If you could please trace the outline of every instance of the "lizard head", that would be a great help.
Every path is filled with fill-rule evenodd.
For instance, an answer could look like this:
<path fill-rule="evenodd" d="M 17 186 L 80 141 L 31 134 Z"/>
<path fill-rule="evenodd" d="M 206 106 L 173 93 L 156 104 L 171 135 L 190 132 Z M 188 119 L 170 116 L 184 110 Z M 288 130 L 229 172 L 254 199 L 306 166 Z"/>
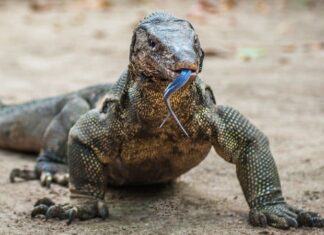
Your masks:
<path fill-rule="evenodd" d="M 201 70 L 203 61 L 204 53 L 200 46 L 200 43 L 197 35 L 193 27 L 188 21 L 177 18 L 167 13 L 161 12 L 155 12 L 142 20 L 135 29 L 133 35 L 130 50 L 130 64 L 129 69 L 136 73 L 139 77 L 150 79 L 154 82 L 168 82 L 172 81 L 185 69 L 191 71 L 191 77 L 195 77 Z"/>
<path fill-rule="evenodd" d="M 188 108 L 188 102 L 190 102 L 190 93 L 189 89 L 181 89 L 184 85 L 191 83 L 202 69 L 204 54 L 197 35 L 192 25 L 186 20 L 177 18 L 167 13 L 161 12 L 155 12 L 142 20 L 135 29 L 133 34 L 132 41 L 130 48 L 129 65 L 129 70 L 134 76 L 136 80 L 137 88 L 132 91 L 133 103 L 142 119 L 160 120 L 162 106 L 166 105 L 168 112 L 168 116 L 164 120 L 160 126 L 161 128 L 171 115 L 178 125 L 188 137 L 188 134 L 175 113 L 171 105 L 171 95 L 173 98 L 172 106 L 178 110 L 178 114 L 182 115 L 182 119 L 190 114 L 184 110 Z M 180 89 L 183 92 L 177 92 L 177 97 L 172 95 Z M 140 103 L 136 99 L 142 99 Z M 142 93 L 139 95 L 134 93 Z M 162 99 L 163 89 L 164 94 Z"/>

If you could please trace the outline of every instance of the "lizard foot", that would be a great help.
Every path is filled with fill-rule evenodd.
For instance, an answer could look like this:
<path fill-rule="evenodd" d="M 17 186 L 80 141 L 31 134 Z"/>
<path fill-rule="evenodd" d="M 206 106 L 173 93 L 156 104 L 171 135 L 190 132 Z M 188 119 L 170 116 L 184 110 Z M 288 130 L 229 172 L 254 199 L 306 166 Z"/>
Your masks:
<path fill-rule="evenodd" d="M 41 157 L 39 157 L 38 161 L 34 170 L 22 169 L 16 168 L 11 171 L 10 174 L 9 178 L 11 183 L 15 182 L 18 177 L 18 179 L 29 180 L 35 180 L 40 179 L 40 182 L 42 186 L 49 188 L 52 183 L 55 183 L 62 186 L 68 186 L 69 181 L 69 177 L 67 165 L 60 163 L 53 162 L 46 160 L 45 160 Z"/>
<path fill-rule="evenodd" d="M 40 182 L 43 187 L 45 187 L 50 188 L 51 184 L 55 183 L 59 185 L 67 187 L 69 182 L 69 174 L 60 172 L 55 173 L 45 172 L 47 171 L 42 171 L 40 175 Z M 39 179 L 39 174 L 37 173 L 33 170 L 22 169 L 14 168 L 10 173 L 9 179 L 11 183 L 15 183 L 17 178 L 25 180 L 35 180 Z"/>
<path fill-rule="evenodd" d="M 76 219 L 82 220 L 86 220 L 98 217 L 105 219 L 109 216 L 109 212 L 108 208 L 103 200 L 79 200 L 75 199 L 75 203 L 69 204 L 70 203 L 64 204 L 56 204 L 51 200 L 47 198 L 42 198 L 44 199 L 40 199 L 35 203 L 34 208 L 31 213 L 32 219 L 38 215 L 45 215 L 46 220 L 53 218 L 57 218 L 61 220 L 65 219 L 69 220 L 67 222 L 68 225 L 72 223 Z"/>
<path fill-rule="evenodd" d="M 324 227 L 324 218 L 318 214 L 313 212 L 309 212 L 294 208 L 285 203 L 279 203 L 281 204 L 270 205 L 264 206 L 260 208 L 255 209 L 251 209 L 249 215 L 249 221 L 253 226 L 257 226 L 266 227 L 267 225 L 278 228 L 283 229 L 288 229 L 291 227 L 299 227 L 303 226 L 308 227 Z"/>

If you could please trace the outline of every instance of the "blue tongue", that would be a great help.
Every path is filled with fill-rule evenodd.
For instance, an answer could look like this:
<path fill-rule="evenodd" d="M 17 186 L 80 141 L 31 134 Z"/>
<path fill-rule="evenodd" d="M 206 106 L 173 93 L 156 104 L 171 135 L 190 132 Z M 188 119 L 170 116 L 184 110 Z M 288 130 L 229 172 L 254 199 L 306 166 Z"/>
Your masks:
<path fill-rule="evenodd" d="M 164 96 L 163 98 L 166 104 L 168 111 L 168 116 L 165 118 L 160 126 L 161 127 L 163 126 L 170 116 L 172 116 L 184 133 L 189 137 L 188 133 L 186 131 L 182 125 L 174 112 L 171 107 L 170 100 L 171 95 L 175 92 L 182 88 L 188 81 L 189 80 L 191 75 L 191 71 L 186 69 L 185 69 L 183 70 L 182 70 L 179 76 L 172 82 L 168 85 L 164 92 Z"/>

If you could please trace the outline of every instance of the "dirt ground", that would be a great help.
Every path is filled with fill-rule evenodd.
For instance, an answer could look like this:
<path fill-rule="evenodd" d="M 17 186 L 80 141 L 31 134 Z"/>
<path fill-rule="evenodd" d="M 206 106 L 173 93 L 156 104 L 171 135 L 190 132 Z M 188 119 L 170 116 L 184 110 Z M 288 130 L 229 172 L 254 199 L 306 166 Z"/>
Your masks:
<path fill-rule="evenodd" d="M 128 52 L 132 30 L 137 21 L 150 12 L 159 9 L 167 10 L 182 18 L 191 15 L 191 21 L 199 34 L 202 45 L 207 53 L 204 69 L 201 75 L 213 88 L 218 103 L 231 105 L 239 110 L 268 135 L 281 178 L 284 194 L 289 203 L 324 214 L 324 42 L 323 5 L 307 5 L 308 1 L 276 1 L 269 5 L 262 1 L 239 4 L 236 8 L 228 10 L 230 6 L 222 5 L 201 11 L 194 1 L 185 0 L 181 1 L 116 1 L 111 5 L 105 5 L 103 1 L 77 1 L 71 1 L 62 5 L 53 0 L 51 5 L 37 4 L 30 6 L 28 1 L 2 1 L 0 7 L 0 99 L 6 103 L 15 103 L 67 92 L 98 83 L 115 81 L 128 62 Z M 10 184 L 8 178 L 10 170 L 15 167 L 33 168 L 34 156 L 0 150 L 0 234 L 324 234 L 324 229 L 303 229 L 283 231 L 271 228 L 254 228 L 247 224 L 248 208 L 235 175 L 235 167 L 227 163 L 212 151 L 204 162 L 180 178 L 172 185 L 142 188 L 110 189 L 106 198 L 110 206 L 111 217 L 105 221 L 98 219 L 66 225 L 63 221 L 45 221 L 41 219 L 31 219 L 29 214 L 35 199 L 47 196 L 59 202 L 68 201 L 68 190 L 57 186 L 49 190 L 40 187 L 37 181 Z"/>

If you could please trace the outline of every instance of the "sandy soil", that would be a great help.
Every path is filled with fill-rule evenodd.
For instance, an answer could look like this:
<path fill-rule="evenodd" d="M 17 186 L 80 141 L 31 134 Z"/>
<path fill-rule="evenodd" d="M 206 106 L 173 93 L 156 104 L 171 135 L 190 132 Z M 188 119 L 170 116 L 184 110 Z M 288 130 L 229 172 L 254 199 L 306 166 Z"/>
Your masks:
<path fill-rule="evenodd" d="M 308 8 L 300 2 L 285 7 L 280 0 L 276 5 L 258 5 L 249 1 L 250 5 L 241 3 L 237 8 L 228 12 L 220 6 L 217 13 L 195 18 L 192 22 L 199 33 L 203 47 L 213 56 L 207 56 L 202 76 L 213 87 L 218 103 L 231 105 L 238 109 L 269 136 L 282 181 L 284 193 L 289 203 L 317 211 L 324 215 L 324 48 L 323 6 Z M 81 0 L 61 6 L 57 5 L 36 8 L 40 11 L 33 11 L 25 1 L 0 1 L 0 99 L 7 103 L 14 103 L 63 93 L 101 82 L 113 82 L 127 65 L 129 45 L 133 26 L 144 15 L 157 9 L 165 9 L 185 18 L 194 1 L 184 0 L 177 4 L 171 1 L 118 1 L 105 10 Z M 110 189 L 106 199 L 110 206 L 111 218 L 106 221 L 96 219 L 67 226 L 63 222 L 29 218 L 29 213 L 35 200 L 46 195 L 61 203 L 68 200 L 68 189 L 53 186 L 51 190 L 42 189 L 37 181 L 9 184 L 8 175 L 13 167 L 33 168 L 34 156 L 4 151 L 0 151 L 0 234 L 324 234 L 324 229 L 305 229 L 282 231 L 270 228 L 254 228 L 247 224 L 248 209 L 235 175 L 235 167 L 227 163 L 212 151 L 204 162 L 181 178 L 173 185 L 135 189 Z M 258 48 L 255 58 L 246 61 L 237 55 L 246 47 Z"/>

